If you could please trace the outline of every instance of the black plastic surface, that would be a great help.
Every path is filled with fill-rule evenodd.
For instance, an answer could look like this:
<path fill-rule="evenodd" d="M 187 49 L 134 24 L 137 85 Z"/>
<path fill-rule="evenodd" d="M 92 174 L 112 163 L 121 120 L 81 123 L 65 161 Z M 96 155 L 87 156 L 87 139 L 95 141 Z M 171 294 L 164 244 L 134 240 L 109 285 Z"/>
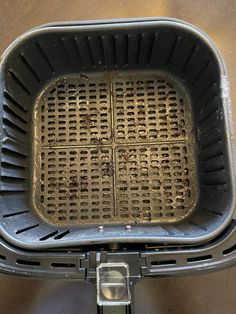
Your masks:
<path fill-rule="evenodd" d="M 155 21 L 128 22 L 81 26 L 53 26 L 35 29 L 16 41 L 3 56 L 1 64 L 1 97 L 3 104 L 1 111 L 2 122 L 1 139 L 1 229 L 3 237 L 16 245 L 29 248 L 66 247 L 79 244 L 118 242 L 147 242 L 196 243 L 209 240 L 221 232 L 231 219 L 235 208 L 234 172 L 232 152 L 232 130 L 230 124 L 231 120 L 227 76 L 222 58 L 214 44 L 202 32 L 183 22 L 162 19 Z M 32 184 L 32 136 L 33 120 L 32 115 L 35 99 L 42 91 L 48 82 L 66 74 L 108 71 L 128 71 L 126 70 L 138 71 L 161 70 L 176 76 L 188 89 L 193 105 L 195 125 L 193 132 L 197 138 L 198 149 L 197 153 L 200 194 L 198 203 L 192 215 L 179 223 L 165 224 L 154 226 L 133 226 L 128 232 L 125 226 L 104 227 L 102 233 L 98 227 L 55 227 L 45 222 L 35 214 L 29 203 Z"/>

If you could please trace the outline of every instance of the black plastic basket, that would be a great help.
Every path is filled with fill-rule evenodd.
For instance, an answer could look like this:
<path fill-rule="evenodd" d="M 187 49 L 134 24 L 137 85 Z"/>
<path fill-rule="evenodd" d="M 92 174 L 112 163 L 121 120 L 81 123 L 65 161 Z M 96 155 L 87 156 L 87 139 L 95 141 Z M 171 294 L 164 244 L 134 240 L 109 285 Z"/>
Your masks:
<path fill-rule="evenodd" d="M 200 31 L 185 23 L 173 20 L 161 19 L 157 21 L 126 22 L 80 25 L 53 25 L 32 30 L 15 41 L 4 54 L 1 64 L 2 116 L 1 167 L 1 205 L 2 211 L 1 228 L 3 237 L 18 246 L 36 248 L 110 242 L 156 242 L 195 243 L 208 240 L 222 231 L 231 219 L 234 208 L 234 181 L 232 162 L 232 134 L 227 77 L 223 61 L 217 49 L 208 37 Z"/>
<path fill-rule="evenodd" d="M 234 241 L 235 181 L 229 86 L 224 62 L 217 48 L 205 34 L 191 25 L 177 20 L 162 18 L 155 19 L 51 24 L 35 28 L 17 39 L 6 51 L 1 60 L 1 174 L 0 198 L 2 247 L 1 252 L 2 270 L 28 275 L 92 279 L 96 277 L 95 270 L 100 263 L 124 263 L 129 266 L 131 281 L 149 275 L 187 273 L 232 264 L 234 259 Z M 41 248 L 48 249 L 47 253 L 39 253 Z"/>

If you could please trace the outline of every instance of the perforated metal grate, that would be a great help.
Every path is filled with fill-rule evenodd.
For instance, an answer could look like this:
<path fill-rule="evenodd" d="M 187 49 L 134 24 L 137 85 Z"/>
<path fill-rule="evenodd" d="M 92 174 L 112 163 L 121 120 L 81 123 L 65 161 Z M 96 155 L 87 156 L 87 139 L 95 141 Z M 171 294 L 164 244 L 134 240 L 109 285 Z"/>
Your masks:
<path fill-rule="evenodd" d="M 41 121 L 41 138 L 42 144 L 46 146 L 69 145 L 89 145 L 93 143 L 97 143 L 98 139 L 102 139 L 103 144 L 111 143 L 110 112 L 111 112 L 109 94 L 109 87 L 108 83 L 99 81 L 95 79 L 91 82 L 80 80 L 73 80 L 65 80 L 60 82 L 51 88 L 49 93 L 44 96 L 39 108 Z"/>
<path fill-rule="evenodd" d="M 57 225 L 97 223 L 171 222 L 180 220 L 192 210 L 196 202 L 197 188 L 196 171 L 194 161 L 194 146 L 190 105 L 183 89 L 170 79 L 162 76 L 147 75 L 121 76 L 110 75 L 101 77 L 68 77 L 59 80 L 47 88 L 38 99 L 35 111 L 35 142 L 34 153 L 37 166 L 34 175 L 33 197 L 35 208 L 42 217 Z"/>
<path fill-rule="evenodd" d="M 112 160 L 112 152 L 111 148 L 102 148 L 98 150 L 95 146 L 94 148 L 65 149 L 47 150 L 41 154 L 41 166 L 44 173 L 41 174 L 41 202 L 44 206 L 46 212 L 53 217 L 52 219 L 56 221 L 64 221 L 68 219 L 72 221 L 94 219 L 108 219 L 112 217 L 113 199 L 112 190 L 113 186 L 112 177 L 108 172 L 108 167 Z"/>
<path fill-rule="evenodd" d="M 189 177 L 189 167 L 192 167 L 191 162 L 192 156 L 187 155 L 187 147 L 183 144 L 162 144 L 160 145 L 151 145 L 147 147 L 140 145 L 136 146 L 120 147 L 116 147 L 116 195 L 117 207 L 119 210 L 119 215 L 124 218 L 136 218 L 142 221 L 162 220 L 168 221 L 175 217 L 183 217 L 193 205 L 192 193 L 194 193 L 193 185 L 190 185 Z"/>
<path fill-rule="evenodd" d="M 115 82 L 113 88 L 115 131 L 116 129 L 115 138 L 117 143 L 150 142 L 166 141 L 181 140 L 185 139 L 185 126 L 186 118 L 189 120 L 185 113 L 186 109 L 190 109 L 183 102 L 183 98 L 179 98 L 175 87 L 168 81 L 162 78 L 156 79 L 133 79 L 129 78 L 122 81 Z"/>

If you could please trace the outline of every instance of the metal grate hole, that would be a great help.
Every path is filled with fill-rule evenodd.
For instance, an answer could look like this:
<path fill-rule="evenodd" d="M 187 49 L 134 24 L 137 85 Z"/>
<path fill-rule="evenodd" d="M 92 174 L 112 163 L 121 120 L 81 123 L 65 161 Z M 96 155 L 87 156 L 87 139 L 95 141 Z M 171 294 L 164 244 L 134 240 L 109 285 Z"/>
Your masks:
<path fill-rule="evenodd" d="M 67 77 L 59 80 L 48 87 L 38 100 L 36 108 L 35 151 L 35 163 L 41 166 L 36 168 L 33 193 L 36 210 L 54 225 L 64 225 L 100 223 L 134 223 L 171 222 L 183 219 L 195 206 L 197 191 L 197 183 L 194 159 L 194 144 L 192 130 L 191 108 L 183 90 L 171 79 L 158 76 L 132 76 L 116 77 L 109 76 L 96 78 Z"/>

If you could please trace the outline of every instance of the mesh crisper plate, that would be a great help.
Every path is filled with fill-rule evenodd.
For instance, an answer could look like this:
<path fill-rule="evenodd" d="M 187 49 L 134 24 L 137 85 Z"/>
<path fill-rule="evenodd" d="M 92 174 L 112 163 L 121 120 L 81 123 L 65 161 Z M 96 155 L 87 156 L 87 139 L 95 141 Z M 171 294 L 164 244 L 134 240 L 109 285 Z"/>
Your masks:
<path fill-rule="evenodd" d="M 114 72 L 95 77 L 86 75 L 67 76 L 51 83 L 38 99 L 35 111 L 35 145 L 34 149 L 35 161 L 33 193 L 32 198 L 36 211 L 51 223 L 59 225 L 102 223 L 130 223 L 171 222 L 183 219 L 195 207 L 197 191 L 197 182 L 194 155 L 193 127 L 189 100 L 184 91 L 175 81 L 164 75 L 137 75 L 133 74 L 119 75 Z"/>

